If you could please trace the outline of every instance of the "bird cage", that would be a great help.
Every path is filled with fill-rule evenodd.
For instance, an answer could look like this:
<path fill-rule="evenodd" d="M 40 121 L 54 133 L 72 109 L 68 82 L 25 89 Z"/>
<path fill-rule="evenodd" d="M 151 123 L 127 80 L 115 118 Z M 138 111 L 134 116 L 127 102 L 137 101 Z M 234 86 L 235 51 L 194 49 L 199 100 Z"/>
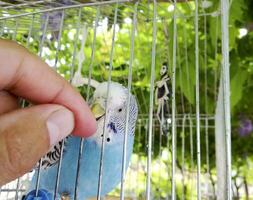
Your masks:
<path fill-rule="evenodd" d="M 18 42 L 40 57 L 67 80 L 78 88 L 85 100 L 90 101 L 93 91 L 90 86 L 93 80 L 101 82 L 105 81 L 122 83 L 136 98 L 139 110 L 135 131 L 135 140 L 129 168 L 123 170 L 127 171 L 126 176 L 122 175 L 121 182 L 116 188 L 106 195 L 104 199 L 228 199 L 232 199 L 231 170 L 229 76 L 229 65 L 228 16 L 229 4 L 228 0 L 212 1 L 205 0 L 143 1 L 120 0 L 98 1 L 74 0 L 49 0 L 43 1 L 21 0 L 0 0 L 0 37 Z M 31 172 L 0 188 L 0 199 L 21 199 L 26 194 L 34 172 Z M 88 85 L 80 86 L 79 81 L 87 77 Z M 36 190 L 40 189 L 40 177 L 36 186 Z M 99 188 L 97 194 L 97 199 L 102 198 Z M 64 157 L 64 152 L 60 155 Z"/>

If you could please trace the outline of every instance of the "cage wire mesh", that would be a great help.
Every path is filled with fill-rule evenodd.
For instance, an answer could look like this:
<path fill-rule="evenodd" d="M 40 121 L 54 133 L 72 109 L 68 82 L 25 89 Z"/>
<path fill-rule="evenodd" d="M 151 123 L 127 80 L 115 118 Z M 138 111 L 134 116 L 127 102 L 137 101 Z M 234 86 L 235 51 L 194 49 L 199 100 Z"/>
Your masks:
<path fill-rule="evenodd" d="M 100 82 L 110 80 L 121 83 L 130 90 L 137 98 L 139 113 L 135 133 L 135 143 L 130 165 L 126 175 L 121 178 L 126 180 L 107 195 L 106 199 L 120 198 L 127 199 L 231 199 L 230 166 L 229 120 L 228 81 L 229 76 L 228 67 L 227 29 L 228 1 L 220 1 L 209 5 L 209 1 L 201 0 L 181 2 L 153 2 L 112 1 L 90 2 L 79 0 L 61 0 L 39 1 L 22 0 L 10 1 L 0 1 L 1 6 L 0 11 L 0 37 L 17 41 L 39 56 L 65 78 L 71 82 L 75 81 L 74 76 L 81 76 L 94 79 Z M 33 171 L 16 180 L 0 188 L 0 199 L 20 199 L 26 193 Z M 162 85 L 168 87 L 168 99 L 158 101 L 162 108 L 158 114 L 157 95 L 156 90 Z M 92 95 L 92 87 L 78 87 L 85 99 L 89 101 Z M 167 68 L 168 80 L 164 82 L 159 70 L 164 64 Z M 219 121 L 227 126 L 220 127 L 227 131 L 216 130 L 217 126 L 215 122 L 220 115 Z M 194 45 L 195 52 L 189 50 Z M 218 146 L 217 140 L 221 142 Z"/>

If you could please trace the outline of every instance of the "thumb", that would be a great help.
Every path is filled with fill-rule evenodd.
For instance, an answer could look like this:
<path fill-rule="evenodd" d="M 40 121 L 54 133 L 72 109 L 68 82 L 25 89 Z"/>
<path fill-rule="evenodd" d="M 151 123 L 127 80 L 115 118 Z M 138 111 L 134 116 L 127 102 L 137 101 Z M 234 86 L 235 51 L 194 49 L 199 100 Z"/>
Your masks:
<path fill-rule="evenodd" d="M 62 106 L 50 104 L 45 105 L 40 105 L 18 110 L 0 116 L 0 186 L 22 175 L 30 170 L 43 155 L 45 155 L 49 148 L 72 132 L 74 125 L 74 117 L 71 111 Z"/>

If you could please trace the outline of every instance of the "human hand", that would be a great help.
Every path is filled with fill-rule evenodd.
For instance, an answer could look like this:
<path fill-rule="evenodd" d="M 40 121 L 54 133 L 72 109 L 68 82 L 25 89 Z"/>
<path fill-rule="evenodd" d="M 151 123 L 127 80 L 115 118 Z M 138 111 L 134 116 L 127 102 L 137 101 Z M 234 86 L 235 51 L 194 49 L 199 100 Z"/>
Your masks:
<path fill-rule="evenodd" d="M 29 52 L 21 46 L 13 42 L 0 39 L 0 186 L 28 172 L 36 163 L 49 149 L 53 145 L 71 133 L 78 136 L 86 137 L 94 133 L 96 128 L 95 120 L 88 106 L 78 92 L 65 80 L 39 58 Z M 34 106 L 27 108 L 19 109 L 18 104 L 18 96 L 31 101 Z"/>

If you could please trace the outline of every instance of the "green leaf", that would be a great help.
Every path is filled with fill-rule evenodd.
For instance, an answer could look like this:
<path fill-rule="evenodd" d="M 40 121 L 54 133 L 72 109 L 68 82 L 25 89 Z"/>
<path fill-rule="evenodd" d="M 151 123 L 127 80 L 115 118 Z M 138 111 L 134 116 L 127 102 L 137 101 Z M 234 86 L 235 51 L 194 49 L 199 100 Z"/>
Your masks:
<path fill-rule="evenodd" d="M 229 21 L 230 19 L 230 24 L 232 24 L 234 25 L 235 20 L 236 21 L 242 21 L 243 19 L 244 11 L 246 8 L 244 0 L 234 0 L 236 1 L 232 1 L 232 3 L 230 7 L 230 16 Z"/>
<path fill-rule="evenodd" d="M 211 40 L 211 43 L 213 47 L 216 47 L 217 46 L 217 42 L 220 38 L 221 33 L 220 28 L 221 24 L 220 26 L 220 17 L 210 17 L 209 23 L 210 27 L 209 32 Z"/>
<path fill-rule="evenodd" d="M 188 67 L 187 68 L 186 64 L 182 64 L 181 67 L 181 74 L 177 73 L 178 75 L 178 81 L 180 88 L 184 95 L 187 99 L 192 105 L 195 103 L 195 69 L 193 64 L 192 66 L 190 62 Z"/>
<path fill-rule="evenodd" d="M 238 29 L 234 26 L 230 26 L 229 29 L 229 45 L 230 49 L 232 49 L 236 48 L 236 42 L 238 34 Z"/>
<path fill-rule="evenodd" d="M 247 71 L 243 71 L 243 70 L 239 68 L 237 72 L 233 78 L 232 77 L 231 84 L 231 109 L 233 109 L 236 104 L 240 101 L 242 97 L 243 87 L 244 84 L 247 79 L 248 75 Z"/>

